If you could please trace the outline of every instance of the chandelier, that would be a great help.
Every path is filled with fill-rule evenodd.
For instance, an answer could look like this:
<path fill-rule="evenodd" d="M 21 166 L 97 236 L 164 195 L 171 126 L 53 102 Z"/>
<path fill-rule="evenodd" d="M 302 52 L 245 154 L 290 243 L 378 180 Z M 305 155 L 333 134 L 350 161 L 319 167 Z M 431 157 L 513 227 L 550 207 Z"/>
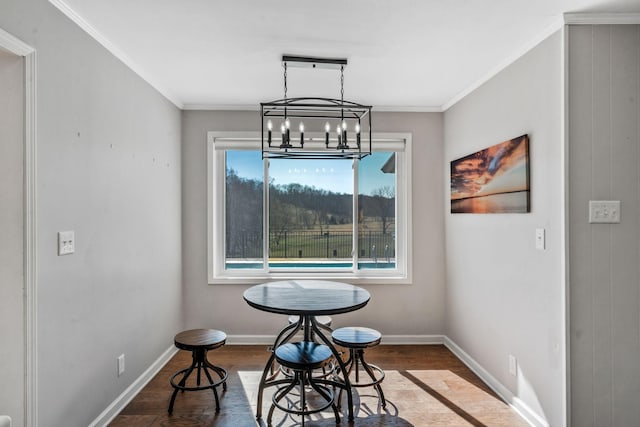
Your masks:
<path fill-rule="evenodd" d="M 284 71 L 284 99 L 261 103 L 262 158 L 331 159 L 360 159 L 371 154 L 371 111 L 372 107 L 344 100 L 344 69 L 347 64 L 347 59 L 332 59 L 283 55 L 282 59 Z M 299 67 L 340 69 L 340 99 L 309 97 L 287 98 L 287 68 L 289 64 Z"/>

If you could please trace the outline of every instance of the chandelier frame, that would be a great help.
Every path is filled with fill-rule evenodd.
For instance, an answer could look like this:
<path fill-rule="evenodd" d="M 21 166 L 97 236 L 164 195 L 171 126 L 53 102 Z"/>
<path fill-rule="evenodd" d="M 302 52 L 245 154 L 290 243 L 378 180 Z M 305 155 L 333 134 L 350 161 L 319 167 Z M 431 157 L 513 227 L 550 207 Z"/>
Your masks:
<path fill-rule="evenodd" d="M 362 159 L 372 153 L 372 106 L 344 100 L 344 68 L 347 63 L 347 59 L 334 59 L 283 55 L 282 59 L 284 67 L 284 98 L 268 102 L 260 103 L 261 111 L 262 158 L 330 159 Z M 339 69 L 341 73 L 341 99 L 317 97 L 301 97 L 291 98 L 287 97 L 287 67 L 289 63 L 299 67 Z M 324 138 L 306 137 L 303 119 L 312 122 L 325 121 Z M 281 127 L 280 144 L 273 138 L 272 119 L 282 119 Z M 290 126 L 291 119 L 301 119 L 297 138 L 292 138 Z M 330 131 L 330 121 L 338 123 L 335 134 Z M 353 124 L 349 132 L 349 123 Z M 294 145 L 293 140 L 298 141 Z"/>

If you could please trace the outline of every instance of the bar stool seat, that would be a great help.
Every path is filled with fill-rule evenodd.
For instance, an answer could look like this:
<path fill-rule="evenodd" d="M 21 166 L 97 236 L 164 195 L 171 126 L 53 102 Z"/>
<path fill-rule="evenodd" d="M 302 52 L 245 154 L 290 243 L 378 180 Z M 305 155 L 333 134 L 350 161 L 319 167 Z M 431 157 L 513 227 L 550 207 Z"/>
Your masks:
<path fill-rule="evenodd" d="M 340 423 L 339 413 L 335 403 L 334 393 L 330 387 L 331 383 L 325 379 L 313 377 L 312 372 L 316 369 L 321 368 L 328 363 L 333 355 L 330 348 L 326 345 L 308 341 L 287 343 L 277 347 L 275 351 L 275 358 L 278 363 L 293 373 L 292 378 L 283 379 L 275 381 L 279 386 L 273 394 L 271 407 L 268 414 L 267 423 L 270 427 L 273 414 L 275 407 L 287 413 L 302 416 L 301 425 L 304 426 L 305 416 L 320 412 L 332 406 L 336 420 L 336 424 Z M 280 403 L 283 398 L 293 390 L 299 385 L 299 400 L 287 406 Z M 321 403 L 311 408 L 307 397 L 307 386 L 319 395 Z"/>
<path fill-rule="evenodd" d="M 220 411 L 218 394 L 216 388 L 221 385 L 226 392 L 227 387 L 227 371 L 223 368 L 214 365 L 208 361 L 207 352 L 223 346 L 226 342 L 227 337 L 226 333 L 218 330 L 208 329 L 194 329 L 178 333 L 174 338 L 174 343 L 177 348 L 192 352 L 192 363 L 188 368 L 182 369 L 172 375 L 170 379 L 171 385 L 174 389 L 168 410 L 168 414 L 172 414 L 176 396 L 179 390 L 186 391 L 196 391 L 208 389 L 212 390 L 215 398 L 216 406 L 216 412 Z M 186 381 L 195 368 L 197 372 L 196 386 L 187 386 Z M 208 384 L 201 384 L 201 371 L 203 371 L 208 380 Z M 209 371 L 210 369 L 219 376 L 220 380 L 214 381 Z M 176 377 L 183 375 L 177 384 Z"/>
<path fill-rule="evenodd" d="M 318 326 L 328 331 L 328 332 L 332 332 L 331 326 L 332 320 L 331 316 L 322 315 L 320 316 L 314 316 L 313 318 Z M 316 376 L 321 376 L 326 378 L 333 373 L 336 367 L 333 362 L 334 362 L 333 358 L 328 364 L 322 366 L 322 371 L 317 373 Z M 296 315 L 288 315 L 288 321 L 289 325 L 295 324 L 300 321 L 300 316 Z M 287 376 L 292 376 L 292 374 L 286 367 L 280 366 L 280 372 Z M 272 368 L 272 375 L 274 374 L 273 367 Z M 310 338 L 313 340 L 313 336 Z"/>
<path fill-rule="evenodd" d="M 386 401 L 382 389 L 380 385 L 386 375 L 380 367 L 369 363 L 365 360 L 364 353 L 365 349 L 379 344 L 381 340 L 381 333 L 374 329 L 362 327 L 344 327 L 333 331 L 332 338 L 334 343 L 349 350 L 349 356 L 345 364 L 348 374 L 354 373 L 355 379 L 351 383 L 351 387 L 374 387 L 379 397 L 382 408 L 386 408 Z M 360 380 L 360 367 L 366 372 L 370 379 L 367 383 Z M 337 401 L 340 401 L 340 395 Z"/>

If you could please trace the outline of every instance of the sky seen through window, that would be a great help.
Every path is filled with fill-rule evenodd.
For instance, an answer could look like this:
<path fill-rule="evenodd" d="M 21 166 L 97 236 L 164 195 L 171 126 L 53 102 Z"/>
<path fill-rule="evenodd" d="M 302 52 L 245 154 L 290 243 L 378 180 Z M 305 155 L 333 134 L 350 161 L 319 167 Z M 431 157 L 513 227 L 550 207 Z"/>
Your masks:
<path fill-rule="evenodd" d="M 293 183 L 325 190 L 336 193 L 353 194 L 353 184 L 352 161 L 343 159 L 327 160 L 271 159 L 269 174 L 275 185 L 285 185 Z M 395 175 L 382 173 L 381 169 L 392 153 L 380 152 L 375 152 L 359 161 L 360 178 L 359 187 L 359 194 L 372 195 L 375 190 L 385 186 L 394 188 Z M 260 151 L 227 151 L 227 157 L 228 167 L 234 170 L 239 177 L 255 180 L 263 180 L 263 162 Z"/>

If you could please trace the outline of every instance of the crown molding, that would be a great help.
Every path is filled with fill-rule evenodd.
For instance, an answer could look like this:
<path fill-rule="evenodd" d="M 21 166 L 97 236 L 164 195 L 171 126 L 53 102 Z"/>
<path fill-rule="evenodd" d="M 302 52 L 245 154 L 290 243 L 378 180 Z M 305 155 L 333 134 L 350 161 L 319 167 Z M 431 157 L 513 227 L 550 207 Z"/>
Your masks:
<path fill-rule="evenodd" d="M 141 78 L 167 99 L 180 109 L 183 109 L 183 103 L 179 100 L 169 91 L 157 82 L 146 72 L 132 60 L 121 50 L 83 18 L 63 0 L 49 0 L 50 3 L 58 9 L 73 22 L 93 38 Z"/>
<path fill-rule="evenodd" d="M 557 17 L 549 26 L 528 42 L 515 51 L 499 64 L 488 72 L 487 74 L 456 95 L 442 106 L 442 111 L 445 111 L 452 107 L 458 102 L 468 95 L 476 90 L 527 53 L 528 52 L 557 31 L 561 29 L 564 23 L 562 17 Z"/>
<path fill-rule="evenodd" d="M 640 13 L 565 13 L 529 42 L 518 49 L 486 74 L 440 106 L 374 106 L 374 112 L 444 112 L 488 81 L 558 30 L 564 25 L 630 24 L 640 24 Z M 64 0 L 48 0 L 52 4 L 129 68 L 177 107 L 183 110 L 244 111 L 258 111 L 258 105 L 184 104 L 169 91 L 153 79 L 121 50 L 70 7 Z M 31 53 L 30 46 L 15 46 L 14 51 L 20 52 L 24 55 Z M 4 38 L 2 32 L 0 32 L 0 39 Z"/>
<path fill-rule="evenodd" d="M 241 104 L 232 104 L 228 105 L 216 104 L 208 104 L 184 104 L 182 108 L 184 110 L 192 110 L 215 111 L 259 111 L 260 109 L 258 103 L 254 104 L 249 104 L 245 105 Z"/>
<path fill-rule="evenodd" d="M 640 24 L 640 13 L 565 13 L 563 16 L 565 25 L 596 25 L 619 24 Z"/>
<path fill-rule="evenodd" d="M 9 33 L 0 28 L 0 46 L 12 53 L 19 56 L 26 56 L 34 52 L 34 49 L 20 40 L 13 36 Z"/>
<path fill-rule="evenodd" d="M 441 106 L 386 106 L 374 106 L 373 109 L 374 112 L 415 112 L 419 113 L 430 112 L 440 113 L 444 111 Z"/>
<path fill-rule="evenodd" d="M 207 104 L 185 104 L 182 108 L 184 110 L 220 111 L 259 111 L 259 104 L 251 105 L 229 105 Z M 371 109 L 375 112 L 418 112 L 416 113 L 432 112 L 439 113 L 444 111 L 442 107 L 424 106 L 375 106 Z"/>

